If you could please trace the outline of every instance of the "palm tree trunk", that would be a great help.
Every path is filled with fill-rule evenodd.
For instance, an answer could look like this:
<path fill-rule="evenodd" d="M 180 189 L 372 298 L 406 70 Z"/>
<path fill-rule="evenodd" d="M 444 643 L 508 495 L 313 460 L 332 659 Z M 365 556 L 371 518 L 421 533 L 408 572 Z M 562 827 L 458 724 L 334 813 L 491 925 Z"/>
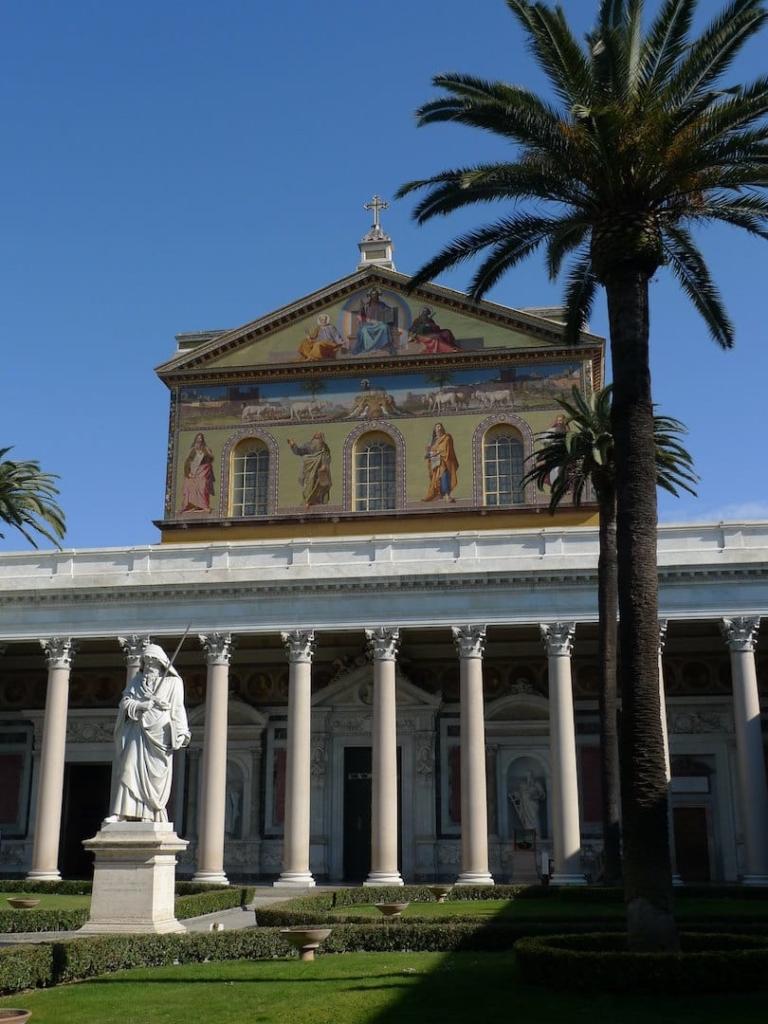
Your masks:
<path fill-rule="evenodd" d="M 600 694 L 599 694 L 603 840 L 604 844 L 604 883 L 615 886 L 621 879 L 620 817 L 621 813 L 619 755 L 617 711 L 617 661 L 618 615 L 616 526 L 616 497 L 614 483 L 602 482 L 598 490 L 598 498 L 600 510 L 598 580 Z"/>
<path fill-rule="evenodd" d="M 654 428 L 649 359 L 648 271 L 622 264 L 606 277 L 614 383 L 612 421 L 616 463 L 619 644 L 621 650 L 623 863 L 629 946 L 638 950 L 668 950 L 677 948 L 677 935 L 673 916 L 672 882 L 667 811 L 667 788 L 658 681 L 657 505 Z"/>

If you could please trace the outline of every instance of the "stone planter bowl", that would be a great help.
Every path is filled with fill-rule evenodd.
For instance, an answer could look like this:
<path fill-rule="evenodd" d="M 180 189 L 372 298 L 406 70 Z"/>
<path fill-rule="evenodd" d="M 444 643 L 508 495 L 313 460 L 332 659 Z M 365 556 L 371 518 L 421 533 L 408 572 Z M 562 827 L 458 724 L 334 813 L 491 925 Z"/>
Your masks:
<path fill-rule="evenodd" d="M 438 903 L 442 903 L 446 902 L 447 897 L 453 889 L 453 885 L 447 884 L 445 885 L 434 885 L 429 887 L 429 890 L 435 898 Z"/>
<path fill-rule="evenodd" d="M 31 1018 L 31 1011 L 23 1009 L 7 1008 L 0 1008 L 0 1024 L 25 1024 Z"/>
<path fill-rule="evenodd" d="M 331 933 L 331 928 L 309 927 L 294 927 L 281 929 L 281 933 L 287 942 L 299 951 L 300 961 L 312 961 L 315 957 L 315 952 L 318 947 Z"/>
<path fill-rule="evenodd" d="M 400 902 L 398 903 L 376 903 L 375 905 L 379 911 L 383 914 L 385 918 L 395 918 L 400 916 L 405 909 L 409 906 L 409 902 Z"/>
<path fill-rule="evenodd" d="M 37 898 L 15 898 L 8 897 L 7 902 L 15 909 L 31 909 L 39 905 L 41 899 Z"/>

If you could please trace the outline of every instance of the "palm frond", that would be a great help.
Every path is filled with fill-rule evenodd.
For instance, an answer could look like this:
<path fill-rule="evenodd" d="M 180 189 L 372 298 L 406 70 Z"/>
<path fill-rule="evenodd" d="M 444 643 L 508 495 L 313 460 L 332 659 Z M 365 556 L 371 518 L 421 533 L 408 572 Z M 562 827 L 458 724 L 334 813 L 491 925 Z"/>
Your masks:
<path fill-rule="evenodd" d="M 696 0 L 665 0 L 647 36 L 642 56 L 641 93 L 643 97 L 651 96 L 661 84 L 665 82 L 685 52 L 687 39 L 691 26 L 696 5 Z"/>
<path fill-rule="evenodd" d="M 55 482 L 56 476 L 42 471 L 37 461 L 16 461 L 5 458 L 12 448 L 7 447 L 0 450 L 0 522 L 18 530 L 28 542 L 37 547 L 35 534 L 43 536 L 58 547 L 65 533 L 65 521 L 63 512 L 55 500 L 59 492 Z"/>
<path fill-rule="evenodd" d="M 527 34 L 529 46 L 543 69 L 548 75 L 555 91 L 569 107 L 575 104 L 590 106 L 594 93 L 594 85 L 591 68 L 584 52 L 572 34 L 560 9 L 552 11 L 541 3 L 530 3 L 525 0 L 506 0 L 508 7 L 517 18 Z"/>
<path fill-rule="evenodd" d="M 712 279 L 702 255 L 694 243 L 689 233 L 680 227 L 667 226 L 664 233 L 665 251 L 672 269 L 680 284 L 705 322 L 713 338 L 724 348 L 733 347 L 734 335 L 733 325 L 725 309 L 719 292 Z"/>

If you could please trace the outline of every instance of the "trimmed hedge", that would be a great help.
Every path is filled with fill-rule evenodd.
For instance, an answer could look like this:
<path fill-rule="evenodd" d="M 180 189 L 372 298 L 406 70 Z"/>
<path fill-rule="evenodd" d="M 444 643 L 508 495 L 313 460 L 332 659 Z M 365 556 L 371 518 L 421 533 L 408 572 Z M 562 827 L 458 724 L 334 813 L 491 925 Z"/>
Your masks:
<path fill-rule="evenodd" d="M 187 895 L 178 895 L 175 901 L 175 910 L 177 919 L 181 920 L 238 907 L 244 907 L 253 900 L 255 889 L 251 887 L 217 887 L 213 890 L 207 890 Z"/>
<path fill-rule="evenodd" d="M 83 880 L 40 881 L 21 879 L 1 879 L 0 884 L 0 892 L 17 892 L 68 895 L 89 895 L 92 891 L 92 882 Z"/>
<path fill-rule="evenodd" d="M 92 893 L 92 880 L 84 880 L 39 881 L 22 879 L 0 879 L 0 892 L 23 892 L 68 895 L 87 895 Z M 221 890 L 222 886 L 186 881 L 175 881 L 175 892 L 177 896 L 190 895 Z"/>
<path fill-rule="evenodd" d="M 278 928 L 255 928 L 212 933 L 83 937 L 55 943 L 0 948 L 0 996 L 25 989 L 81 980 L 122 969 L 210 961 L 287 958 L 299 955 L 286 943 Z M 468 921 L 424 924 L 397 922 L 374 928 L 364 924 L 334 925 L 330 936 L 321 946 L 320 953 L 368 952 L 469 951 L 510 951 L 521 936 L 536 931 L 535 926 L 508 925 L 490 928 Z"/>
<path fill-rule="evenodd" d="M 594 993 L 632 993 L 673 995 L 699 993 L 720 993 L 768 990 L 768 936 L 684 933 L 680 937 L 682 951 L 675 953 L 631 952 L 626 949 L 626 935 L 612 933 L 588 933 L 579 935 L 529 936 L 518 941 L 514 947 L 523 978 L 528 982 L 567 991 Z"/>
<path fill-rule="evenodd" d="M 0 910 L 0 933 L 24 933 L 75 930 L 83 926 L 88 918 L 89 912 L 87 908 L 69 909 L 30 909 Z"/>
<path fill-rule="evenodd" d="M 0 910 L 0 933 L 20 933 L 62 931 L 73 931 L 83 926 L 90 915 L 87 908 L 69 909 L 56 909 Z M 176 918 L 182 920 L 239 907 L 245 907 L 254 898 L 254 887 L 207 887 L 191 886 L 198 891 L 175 897 Z"/>

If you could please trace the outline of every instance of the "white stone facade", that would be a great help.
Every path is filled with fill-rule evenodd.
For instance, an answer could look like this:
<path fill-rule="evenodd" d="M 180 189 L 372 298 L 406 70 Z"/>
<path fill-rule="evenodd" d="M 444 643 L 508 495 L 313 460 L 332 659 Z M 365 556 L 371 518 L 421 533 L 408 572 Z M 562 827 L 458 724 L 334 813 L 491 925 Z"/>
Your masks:
<path fill-rule="evenodd" d="M 191 709 L 192 744 L 178 755 L 170 816 L 190 845 L 180 860 L 183 873 L 207 880 L 262 876 L 298 886 L 350 876 L 348 777 L 373 788 L 371 881 L 455 879 L 478 882 L 534 879 L 551 860 L 556 879 L 574 883 L 599 876 L 601 839 L 582 773 L 597 747 L 596 701 L 571 678 L 571 657 L 596 623 L 597 530 L 543 528 L 536 531 L 499 531 L 183 545 L 0 555 L 0 695 L 20 686 L 29 665 L 46 674 L 45 708 L 7 700 L 0 707 L 0 754 L 13 769 L 16 819 L 0 825 L 0 872 L 56 878 L 59 841 L 75 814 L 66 804 L 65 770 L 112 761 L 112 708 L 86 706 L 75 685 L 78 663 L 97 673 L 108 651 L 112 666 L 129 664 L 130 644 L 121 655 L 118 638 L 150 636 L 170 649 L 189 626 L 196 648 L 179 667 L 188 684 L 192 669 L 206 679 L 203 699 Z M 712 880 L 760 882 L 768 876 L 768 808 L 758 699 L 760 619 L 768 614 L 768 523 L 662 526 L 659 532 L 660 610 L 671 626 L 665 657 L 672 779 L 670 800 L 684 839 L 699 829 Z M 273 644 L 287 677 L 286 699 L 249 700 L 231 691 L 231 678 L 266 644 Z M 462 684 L 453 693 L 417 683 L 437 656 L 432 638 Z M 315 685 L 324 643 L 359 645 L 359 657 L 322 665 L 323 685 Z M 353 758 L 373 747 L 370 769 Z M 524 662 L 536 671 L 516 679 L 516 666 Z M 522 820 L 536 821 L 528 847 Z"/>

